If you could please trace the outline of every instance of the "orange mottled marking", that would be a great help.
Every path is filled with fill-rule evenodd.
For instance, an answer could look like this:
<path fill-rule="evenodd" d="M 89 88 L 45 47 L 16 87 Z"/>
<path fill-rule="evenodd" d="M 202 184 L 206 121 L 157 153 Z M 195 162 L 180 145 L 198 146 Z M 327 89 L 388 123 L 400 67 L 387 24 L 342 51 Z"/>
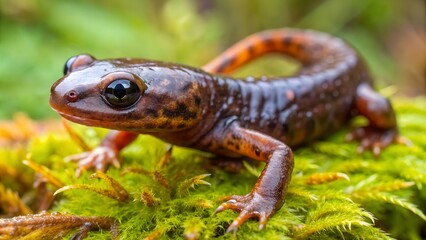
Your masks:
<path fill-rule="evenodd" d="M 202 67 L 205 71 L 213 73 L 230 73 L 246 63 L 267 53 L 274 52 L 280 52 L 291 56 L 303 62 L 309 62 L 310 58 L 307 50 L 306 49 L 312 41 L 311 39 L 302 34 L 292 33 L 285 30 L 275 30 L 252 35 L 244 39 L 231 47 L 219 56 L 209 63 Z"/>

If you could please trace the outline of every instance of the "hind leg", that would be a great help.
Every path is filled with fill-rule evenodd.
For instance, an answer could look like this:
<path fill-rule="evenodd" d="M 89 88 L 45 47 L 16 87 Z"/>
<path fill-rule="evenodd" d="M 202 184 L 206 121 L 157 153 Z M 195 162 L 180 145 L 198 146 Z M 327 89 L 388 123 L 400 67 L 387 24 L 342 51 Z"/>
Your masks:
<path fill-rule="evenodd" d="M 396 117 L 389 100 L 382 96 L 372 89 L 370 85 L 366 83 L 358 85 L 355 102 L 355 106 L 359 113 L 367 118 L 369 122 L 369 125 L 362 127 L 356 129 L 347 135 L 347 140 L 360 140 L 360 145 L 358 148 L 358 152 L 362 152 L 366 150 L 371 150 L 376 157 L 378 157 L 382 149 L 395 142 L 402 143 L 408 145 L 409 141 L 400 137 L 397 128 Z"/>

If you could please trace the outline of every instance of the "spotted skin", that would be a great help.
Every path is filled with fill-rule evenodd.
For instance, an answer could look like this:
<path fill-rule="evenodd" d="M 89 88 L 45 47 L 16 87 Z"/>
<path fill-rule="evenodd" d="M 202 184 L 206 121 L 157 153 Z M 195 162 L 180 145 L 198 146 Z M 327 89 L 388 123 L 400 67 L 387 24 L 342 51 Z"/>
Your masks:
<path fill-rule="evenodd" d="M 119 165 L 119 151 L 134 140 L 138 134 L 149 134 L 172 144 L 208 151 L 218 155 L 237 158 L 244 156 L 267 163 L 252 191 L 243 196 L 233 196 L 217 208 L 216 213 L 229 209 L 239 212 L 238 218 L 228 227 L 228 232 L 235 232 L 240 225 L 250 218 L 258 218 L 262 229 L 269 218 L 283 205 L 285 192 L 290 180 L 294 162 L 291 148 L 334 132 L 356 115 L 364 115 L 369 121 L 369 125 L 356 129 L 348 136 L 348 140 L 361 140 L 360 150 L 369 149 L 377 156 L 384 147 L 396 141 L 401 142 L 397 132 L 396 118 L 389 101 L 371 88 L 372 80 L 364 63 L 357 53 L 340 39 L 315 31 L 291 29 L 278 29 L 254 34 L 239 42 L 200 69 L 182 65 L 142 59 L 115 59 L 97 60 L 89 55 L 79 55 L 68 61 L 65 68 L 66 75 L 52 86 L 50 103 L 53 109 L 69 120 L 86 125 L 114 129 L 96 150 L 70 158 L 79 161 L 78 172 L 94 168 L 104 171 L 109 164 Z M 286 77 L 234 78 L 226 75 L 254 59 L 271 52 L 281 53 L 300 61 L 303 67 L 296 75 Z M 125 108 L 118 108 L 107 104 L 104 89 L 118 76 L 125 77 L 143 89 L 139 100 Z"/>

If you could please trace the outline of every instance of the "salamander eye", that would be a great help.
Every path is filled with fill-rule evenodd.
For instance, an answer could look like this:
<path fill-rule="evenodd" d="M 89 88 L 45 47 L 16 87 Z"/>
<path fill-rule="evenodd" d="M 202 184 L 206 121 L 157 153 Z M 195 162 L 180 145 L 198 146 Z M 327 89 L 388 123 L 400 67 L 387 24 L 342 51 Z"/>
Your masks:
<path fill-rule="evenodd" d="M 119 108 L 125 108 L 130 106 L 134 104 L 139 99 L 141 95 L 141 91 L 138 86 L 138 85 L 133 82 L 126 79 L 118 79 L 113 81 L 108 85 L 104 91 L 104 98 L 111 106 Z"/>
<path fill-rule="evenodd" d="M 68 74 L 70 70 L 72 65 L 77 57 L 78 56 L 72 56 L 74 57 L 70 57 L 66 62 L 63 69 L 63 73 L 64 75 Z"/>
<path fill-rule="evenodd" d="M 90 55 L 86 54 L 80 54 L 82 55 L 74 56 L 72 57 L 67 60 L 64 66 L 63 72 L 64 74 L 65 75 L 77 69 L 82 67 L 86 67 L 90 64 L 94 62 L 96 59 Z"/>

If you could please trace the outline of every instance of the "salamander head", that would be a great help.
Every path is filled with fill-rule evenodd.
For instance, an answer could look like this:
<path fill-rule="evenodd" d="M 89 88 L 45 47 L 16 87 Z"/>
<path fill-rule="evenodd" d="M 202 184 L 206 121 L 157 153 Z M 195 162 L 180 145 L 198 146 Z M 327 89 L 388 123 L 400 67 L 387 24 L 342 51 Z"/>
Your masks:
<path fill-rule="evenodd" d="M 195 77 L 197 73 L 190 69 L 182 66 L 139 59 L 121 59 L 97 60 L 89 55 L 79 55 L 69 59 L 65 65 L 64 72 L 65 76 L 58 80 L 51 88 L 50 104 L 52 108 L 65 118 L 81 124 L 127 131 L 134 131 L 142 133 L 149 132 L 176 131 L 185 129 L 195 125 L 201 121 L 203 105 L 199 84 Z"/>

